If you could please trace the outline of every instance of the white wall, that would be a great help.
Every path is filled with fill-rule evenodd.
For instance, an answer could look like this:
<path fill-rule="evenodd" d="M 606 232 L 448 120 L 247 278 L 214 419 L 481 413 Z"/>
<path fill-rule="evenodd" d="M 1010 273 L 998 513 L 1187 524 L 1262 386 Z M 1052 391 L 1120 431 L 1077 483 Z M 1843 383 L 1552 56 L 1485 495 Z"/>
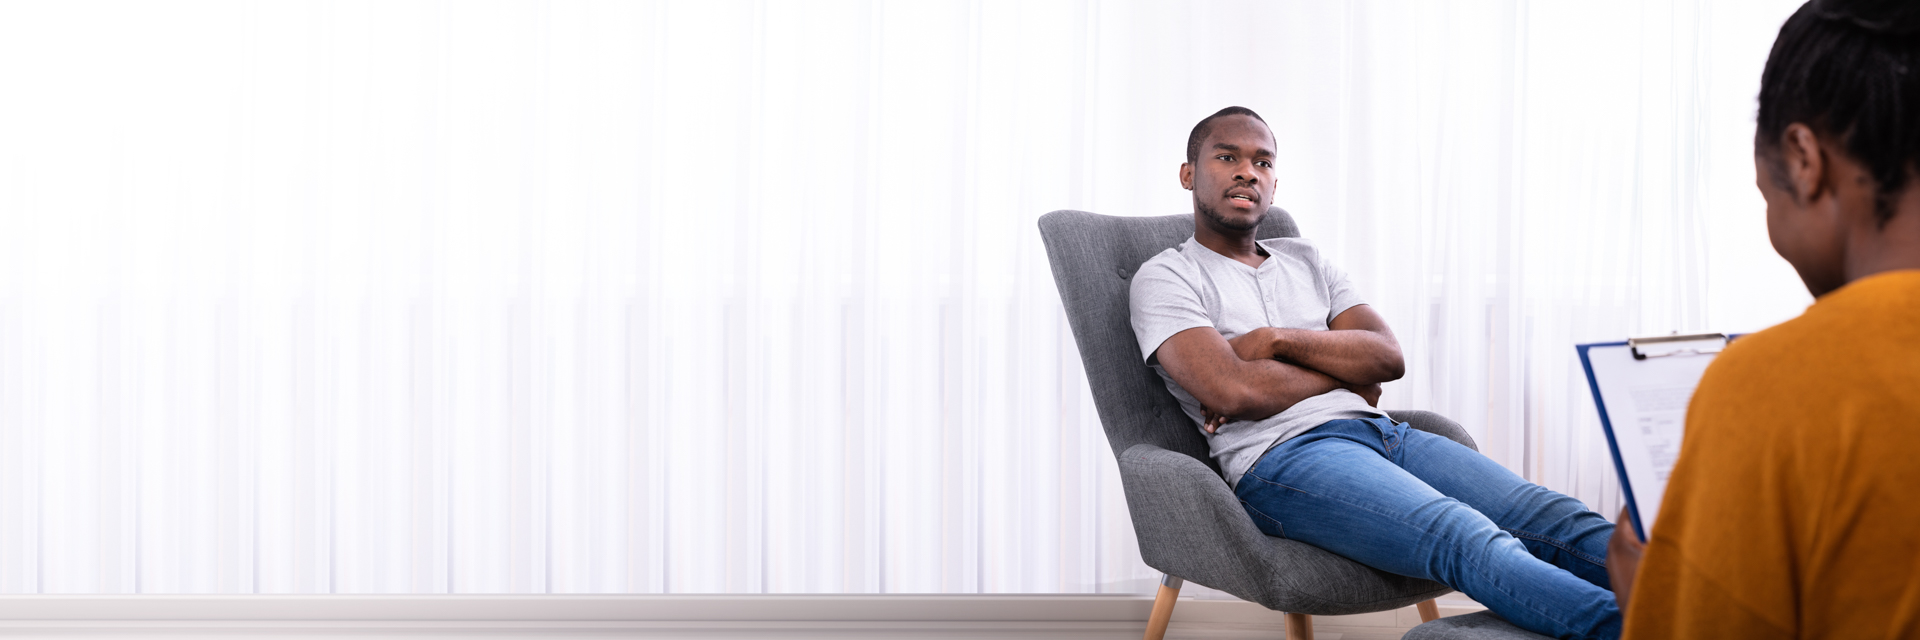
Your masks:
<path fill-rule="evenodd" d="M 1439 410 L 1467 424 L 1495 460 L 1611 514 L 1618 500 L 1572 344 L 1677 329 L 1755 330 L 1795 314 L 1808 296 L 1766 243 L 1749 161 L 1754 94 L 1768 44 L 1795 2 L 1404 2 L 310 2 L 12 3 L 0 11 L 0 407 L 0 593 L 1145 592 L 1150 586 L 1033 224 L 1050 209 L 1161 216 L 1189 210 L 1174 178 L 1191 124 L 1230 103 L 1262 112 L 1282 145 L 1280 202 L 1350 273 L 1399 334 L 1412 366 L 1383 403 Z"/>

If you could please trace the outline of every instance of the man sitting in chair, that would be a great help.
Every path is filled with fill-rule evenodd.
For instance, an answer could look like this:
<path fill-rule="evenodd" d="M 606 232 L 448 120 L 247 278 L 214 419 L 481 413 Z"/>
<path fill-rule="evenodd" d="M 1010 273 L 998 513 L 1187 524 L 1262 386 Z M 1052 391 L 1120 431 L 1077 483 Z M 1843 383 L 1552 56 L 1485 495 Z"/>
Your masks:
<path fill-rule="evenodd" d="M 1131 322 L 1144 356 L 1209 440 L 1211 452 L 1248 513 L 1264 533 L 1314 545 L 1385 571 L 1437 581 L 1463 592 L 1520 627 L 1563 638 L 1617 637 L 1622 623 L 1604 564 L 1612 525 L 1576 500 L 1530 483 L 1464 445 L 1396 423 L 1376 408 L 1382 383 L 1402 377 L 1405 366 L 1396 340 L 1382 317 L 1365 304 L 1344 275 L 1302 238 L 1255 240 L 1254 235 L 1273 198 L 1275 139 L 1263 120 L 1251 110 L 1231 106 L 1197 123 L 1190 136 L 1179 181 L 1194 194 L 1195 236 L 1147 261 L 1134 276 L 1130 288 Z"/>

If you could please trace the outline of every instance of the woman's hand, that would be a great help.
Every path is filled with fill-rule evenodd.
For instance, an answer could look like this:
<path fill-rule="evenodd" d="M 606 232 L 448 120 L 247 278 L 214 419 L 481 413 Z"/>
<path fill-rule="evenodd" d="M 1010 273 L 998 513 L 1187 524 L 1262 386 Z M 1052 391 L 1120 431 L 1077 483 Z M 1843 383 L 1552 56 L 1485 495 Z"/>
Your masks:
<path fill-rule="evenodd" d="M 1628 605 L 1628 598 L 1646 545 L 1636 535 L 1627 507 L 1623 507 L 1608 545 L 1607 569 L 1618 607 L 1624 619 Z"/>

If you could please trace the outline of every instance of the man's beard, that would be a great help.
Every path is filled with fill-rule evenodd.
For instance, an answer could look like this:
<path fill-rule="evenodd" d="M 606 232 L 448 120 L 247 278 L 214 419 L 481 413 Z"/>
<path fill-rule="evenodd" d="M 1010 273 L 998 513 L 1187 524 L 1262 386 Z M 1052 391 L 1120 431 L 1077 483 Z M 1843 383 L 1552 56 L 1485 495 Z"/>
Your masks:
<path fill-rule="evenodd" d="M 1264 219 L 1265 210 L 1245 224 L 1240 224 L 1225 218 L 1214 208 L 1206 204 L 1197 202 L 1196 206 L 1201 215 L 1211 222 L 1212 226 L 1219 229 L 1244 232 L 1256 229 Z"/>

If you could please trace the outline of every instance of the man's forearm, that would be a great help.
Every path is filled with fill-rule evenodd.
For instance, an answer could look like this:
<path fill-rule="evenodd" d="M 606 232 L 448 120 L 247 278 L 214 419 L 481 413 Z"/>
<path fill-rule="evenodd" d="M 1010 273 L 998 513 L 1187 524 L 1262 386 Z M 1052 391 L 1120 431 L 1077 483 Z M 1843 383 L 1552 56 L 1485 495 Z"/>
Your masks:
<path fill-rule="evenodd" d="M 1253 355 L 1274 358 L 1322 373 L 1344 383 L 1355 385 L 1371 385 L 1395 380 L 1404 375 L 1404 362 L 1397 344 L 1393 339 L 1372 331 L 1358 330 L 1319 330 L 1270 328 L 1262 331 L 1260 349 L 1250 352 L 1241 352 L 1241 356 Z"/>
<path fill-rule="evenodd" d="M 1256 420 L 1276 415 L 1303 400 L 1348 386 L 1341 381 L 1322 372 L 1298 365 L 1270 359 L 1245 361 L 1240 379 L 1245 386 L 1241 405 L 1223 409 L 1219 412 L 1238 420 Z"/>

